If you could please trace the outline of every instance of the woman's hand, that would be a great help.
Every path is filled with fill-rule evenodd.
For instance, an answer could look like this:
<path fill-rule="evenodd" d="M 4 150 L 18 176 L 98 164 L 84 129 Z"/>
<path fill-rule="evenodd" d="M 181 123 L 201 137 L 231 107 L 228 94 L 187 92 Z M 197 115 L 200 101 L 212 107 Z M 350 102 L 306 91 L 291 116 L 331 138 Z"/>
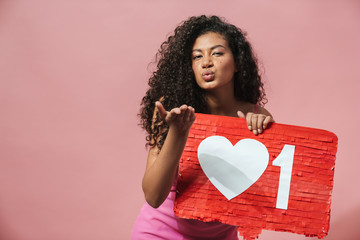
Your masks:
<path fill-rule="evenodd" d="M 274 122 L 274 120 L 271 115 L 260 114 L 256 114 L 252 112 L 247 113 L 246 116 L 240 111 L 237 112 L 237 113 L 240 118 L 246 118 L 247 125 L 250 131 L 251 131 L 256 135 L 261 133 L 268 127 L 269 123 Z"/>
<path fill-rule="evenodd" d="M 184 105 L 178 108 L 174 108 L 169 111 L 166 111 L 163 105 L 158 101 L 155 104 L 158 109 L 160 117 L 163 120 L 167 123 L 169 127 L 173 128 L 179 133 L 188 132 L 195 119 L 195 112 L 194 108 L 190 106 Z"/>

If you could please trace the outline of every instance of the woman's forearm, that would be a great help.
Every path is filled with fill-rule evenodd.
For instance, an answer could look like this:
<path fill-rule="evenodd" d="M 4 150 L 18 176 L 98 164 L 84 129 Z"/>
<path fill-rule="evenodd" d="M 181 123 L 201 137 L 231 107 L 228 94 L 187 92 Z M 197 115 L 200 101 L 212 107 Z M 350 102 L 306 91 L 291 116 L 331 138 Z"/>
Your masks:
<path fill-rule="evenodd" d="M 148 161 L 149 165 L 146 170 L 143 178 L 142 185 L 146 201 L 153 207 L 156 208 L 160 206 L 165 200 L 169 193 L 175 177 L 179 161 L 186 143 L 189 131 L 183 132 L 182 133 L 171 127 L 170 127 L 166 138 L 160 152 L 159 153 L 157 148 L 149 151 Z"/>

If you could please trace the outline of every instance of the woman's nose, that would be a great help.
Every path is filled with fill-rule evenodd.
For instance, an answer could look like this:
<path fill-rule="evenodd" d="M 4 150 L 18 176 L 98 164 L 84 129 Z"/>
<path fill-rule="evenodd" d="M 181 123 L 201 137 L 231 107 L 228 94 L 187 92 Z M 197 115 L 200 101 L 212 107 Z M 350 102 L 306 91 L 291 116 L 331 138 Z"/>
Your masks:
<path fill-rule="evenodd" d="M 213 63 L 210 57 L 204 57 L 202 63 L 202 67 L 204 68 L 208 68 L 213 66 Z"/>

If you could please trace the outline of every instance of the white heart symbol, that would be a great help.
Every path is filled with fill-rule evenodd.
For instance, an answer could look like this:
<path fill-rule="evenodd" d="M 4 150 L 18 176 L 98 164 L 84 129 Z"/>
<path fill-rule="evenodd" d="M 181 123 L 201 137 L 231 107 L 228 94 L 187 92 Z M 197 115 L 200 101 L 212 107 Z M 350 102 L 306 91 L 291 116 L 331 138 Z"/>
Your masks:
<path fill-rule="evenodd" d="M 203 140 L 198 147 L 198 156 L 199 162 L 204 172 L 213 185 L 229 200 L 239 195 L 247 189 L 258 180 L 268 166 L 269 158 L 269 154 L 265 145 L 258 141 L 253 139 L 242 139 L 233 146 L 231 142 L 226 138 L 222 136 L 212 136 Z"/>

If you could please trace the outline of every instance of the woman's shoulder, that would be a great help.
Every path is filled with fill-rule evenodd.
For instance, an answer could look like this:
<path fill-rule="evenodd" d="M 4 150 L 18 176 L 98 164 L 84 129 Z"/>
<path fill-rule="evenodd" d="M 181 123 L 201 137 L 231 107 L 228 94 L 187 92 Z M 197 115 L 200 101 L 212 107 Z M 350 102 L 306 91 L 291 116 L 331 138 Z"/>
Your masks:
<path fill-rule="evenodd" d="M 241 111 L 246 115 L 246 114 L 252 112 L 250 113 L 263 114 L 268 116 L 272 116 L 270 112 L 264 107 L 258 104 L 251 103 L 249 102 L 239 101 L 238 104 L 237 108 Z"/>
<path fill-rule="evenodd" d="M 272 117 L 271 113 L 266 109 L 264 107 L 257 104 L 254 104 L 254 113 L 268 115 L 266 116 L 270 116 Z"/>

